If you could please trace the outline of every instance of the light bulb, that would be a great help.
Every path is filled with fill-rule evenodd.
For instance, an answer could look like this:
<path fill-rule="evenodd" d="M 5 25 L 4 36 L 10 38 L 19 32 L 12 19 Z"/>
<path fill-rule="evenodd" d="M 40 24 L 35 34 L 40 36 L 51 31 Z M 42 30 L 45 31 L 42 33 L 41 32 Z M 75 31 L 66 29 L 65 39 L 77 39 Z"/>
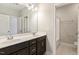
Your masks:
<path fill-rule="evenodd" d="M 37 9 L 39 8 L 35 7 L 35 11 L 37 11 Z"/>

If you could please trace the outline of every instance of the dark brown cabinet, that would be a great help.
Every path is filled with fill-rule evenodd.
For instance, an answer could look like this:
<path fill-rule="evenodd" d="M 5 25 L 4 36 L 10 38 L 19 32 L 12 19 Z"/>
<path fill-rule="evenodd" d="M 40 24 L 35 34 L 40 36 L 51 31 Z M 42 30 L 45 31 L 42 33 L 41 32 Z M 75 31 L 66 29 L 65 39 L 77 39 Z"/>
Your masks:
<path fill-rule="evenodd" d="M 17 51 L 25 48 L 29 46 L 29 41 L 25 41 L 27 42 L 24 42 L 13 45 L 0 49 L 0 55 L 9 55 Z"/>
<path fill-rule="evenodd" d="M 46 49 L 46 36 L 42 37 L 38 39 L 37 40 L 38 44 L 37 42 L 37 54 L 39 55 L 43 55 L 45 53 Z"/>
<path fill-rule="evenodd" d="M 29 55 L 29 49 L 28 48 L 24 48 L 24 49 L 19 50 L 11 54 L 12 55 Z"/>
<path fill-rule="evenodd" d="M 0 55 L 43 55 L 45 53 L 46 49 L 46 36 L 44 36 L 34 39 L 24 42 L 13 45 L 0 49 Z"/>
<path fill-rule="evenodd" d="M 36 54 L 37 49 L 36 51 L 36 45 L 35 44 L 31 46 L 30 47 L 30 55 Z"/>

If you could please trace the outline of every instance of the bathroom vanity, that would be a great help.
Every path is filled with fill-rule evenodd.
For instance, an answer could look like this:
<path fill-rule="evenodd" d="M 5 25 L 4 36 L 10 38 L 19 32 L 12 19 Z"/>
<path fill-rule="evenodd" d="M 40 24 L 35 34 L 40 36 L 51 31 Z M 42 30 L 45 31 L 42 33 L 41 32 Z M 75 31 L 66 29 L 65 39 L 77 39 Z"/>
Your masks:
<path fill-rule="evenodd" d="M 24 39 L 21 39 L 21 41 L 19 39 L 14 40 L 14 42 L 11 42 L 11 41 L 7 41 L 9 44 L 6 43 L 6 42 L 4 42 L 2 43 L 3 46 L 1 47 L 1 45 L 0 45 L 0 55 L 43 55 L 46 52 L 46 35 L 40 36 L 38 37 L 35 36 L 35 37 L 32 37 L 31 38 L 29 37 L 29 38 L 26 38 L 26 39 L 24 38 Z M 16 41 L 19 41 L 17 43 L 15 43 Z M 10 44 L 10 43 L 12 43 Z M 6 44 L 8 44 L 6 45 Z"/>
<path fill-rule="evenodd" d="M 25 3 L 29 6 L 28 7 L 24 4 L 10 3 L 7 4 L 4 3 L 0 4 L 0 6 L 4 6 L 6 8 L 0 8 L 3 10 L 7 9 L 5 10 L 7 10 L 7 15 L 6 12 L 1 12 L 0 15 L 0 23 L 1 21 L 0 25 L 1 29 L 0 27 L 0 55 L 43 55 L 45 53 L 46 49 L 46 33 L 42 32 L 39 32 L 38 29 L 38 4 L 34 3 L 35 4 Z M 11 10 L 11 11 L 8 12 L 7 8 Z M 30 9 L 29 9 L 32 5 L 34 7 Z M 11 13 L 13 14 L 8 14 Z"/>

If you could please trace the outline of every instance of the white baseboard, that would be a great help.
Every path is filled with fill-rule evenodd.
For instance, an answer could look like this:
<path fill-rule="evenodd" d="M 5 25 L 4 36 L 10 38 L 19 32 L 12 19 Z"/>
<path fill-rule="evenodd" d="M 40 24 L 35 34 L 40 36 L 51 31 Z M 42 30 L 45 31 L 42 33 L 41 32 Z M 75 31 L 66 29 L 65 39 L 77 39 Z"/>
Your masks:
<path fill-rule="evenodd" d="M 52 55 L 54 54 L 49 51 L 44 54 L 46 55 Z"/>

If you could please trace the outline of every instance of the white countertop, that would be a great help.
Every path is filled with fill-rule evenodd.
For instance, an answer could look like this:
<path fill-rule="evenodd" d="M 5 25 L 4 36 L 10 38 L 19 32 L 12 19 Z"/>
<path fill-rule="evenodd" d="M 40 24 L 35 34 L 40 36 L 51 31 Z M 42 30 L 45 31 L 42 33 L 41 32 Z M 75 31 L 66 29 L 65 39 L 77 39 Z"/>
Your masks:
<path fill-rule="evenodd" d="M 40 32 L 36 33 L 36 35 L 30 34 L 32 33 L 27 34 L 17 35 L 13 37 L 14 38 L 9 40 L 6 38 L 2 39 L 4 38 L 0 39 L 1 40 L 3 41 L 0 41 L 0 48 L 8 47 L 9 46 L 20 43 L 25 41 L 32 40 L 39 37 L 46 35 L 46 32 Z"/>

